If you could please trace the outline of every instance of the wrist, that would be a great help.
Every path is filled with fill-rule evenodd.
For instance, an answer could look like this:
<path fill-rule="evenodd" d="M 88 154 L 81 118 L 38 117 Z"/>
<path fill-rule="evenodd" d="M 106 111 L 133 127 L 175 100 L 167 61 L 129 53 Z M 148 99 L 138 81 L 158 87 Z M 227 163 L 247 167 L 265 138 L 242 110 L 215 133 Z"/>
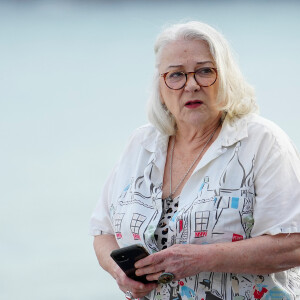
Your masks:
<path fill-rule="evenodd" d="M 198 248 L 196 252 L 196 263 L 200 264 L 199 269 L 203 272 L 209 272 L 216 269 L 219 263 L 218 262 L 218 257 L 220 256 L 216 250 L 215 244 L 208 244 L 204 245 L 193 245 Z"/>

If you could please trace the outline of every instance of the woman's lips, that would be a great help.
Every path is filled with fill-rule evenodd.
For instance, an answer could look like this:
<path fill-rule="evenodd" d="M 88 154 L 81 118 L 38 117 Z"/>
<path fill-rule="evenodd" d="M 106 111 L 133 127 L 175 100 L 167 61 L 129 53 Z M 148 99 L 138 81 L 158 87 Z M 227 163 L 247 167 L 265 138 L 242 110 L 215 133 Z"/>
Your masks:
<path fill-rule="evenodd" d="M 196 108 L 203 104 L 204 103 L 200 100 L 194 100 L 192 101 L 188 101 L 186 102 L 185 107 L 192 109 Z"/>

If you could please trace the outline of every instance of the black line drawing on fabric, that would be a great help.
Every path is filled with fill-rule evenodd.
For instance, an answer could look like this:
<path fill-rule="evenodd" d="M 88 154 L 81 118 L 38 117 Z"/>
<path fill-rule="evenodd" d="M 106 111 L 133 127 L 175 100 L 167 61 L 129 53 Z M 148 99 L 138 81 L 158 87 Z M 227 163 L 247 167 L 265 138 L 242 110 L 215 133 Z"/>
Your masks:
<path fill-rule="evenodd" d="M 169 290 L 169 300 L 182 300 L 182 298 L 179 292 L 180 285 L 179 285 L 178 281 L 173 281 L 175 282 L 171 282 L 168 284 Z"/>
<path fill-rule="evenodd" d="M 139 177 L 135 179 L 133 178 L 132 177 L 131 184 L 126 187 L 120 196 L 118 200 L 118 205 L 122 206 L 126 205 L 139 204 L 145 207 L 154 209 L 151 199 L 150 188 L 149 189 L 149 194 L 148 196 L 144 195 L 141 191 L 141 187 L 144 182 L 144 178 L 143 176 L 139 176 Z M 148 203 L 145 202 L 147 201 Z"/>
<path fill-rule="evenodd" d="M 231 299 L 234 300 L 250 300 L 251 298 L 250 290 L 246 290 L 245 293 L 245 295 L 240 295 L 240 283 L 239 279 L 236 275 L 232 274 L 231 275 L 231 281 L 232 295 Z M 244 277 L 242 278 L 244 278 L 249 282 L 252 284 L 252 282 L 248 279 Z"/>
<path fill-rule="evenodd" d="M 153 299 L 168 300 L 169 300 L 170 295 L 169 294 L 169 288 L 167 284 L 159 284 L 157 289 L 155 291 L 155 298 Z"/>
<path fill-rule="evenodd" d="M 159 214 L 157 209 L 155 209 L 151 218 L 148 222 L 143 233 L 144 240 L 147 247 L 152 250 L 153 254 L 154 253 L 159 251 L 157 244 L 157 242 L 154 235 L 156 228 L 156 226 L 152 225 L 158 223 L 159 219 L 156 221 L 157 218 L 160 218 Z"/>
<path fill-rule="evenodd" d="M 214 191 L 209 189 L 209 177 L 206 176 L 203 182 L 200 187 L 197 195 L 190 205 L 180 210 L 175 217 L 177 237 L 176 235 L 176 243 L 184 244 L 189 243 L 192 238 L 199 238 L 207 236 L 210 214 L 208 210 L 197 211 L 193 211 L 194 207 L 200 204 L 213 203 L 214 199 Z M 194 214 L 196 220 L 192 225 L 192 214 Z M 202 195 L 203 191 L 205 195 L 212 195 L 209 197 L 203 198 Z"/>
<path fill-rule="evenodd" d="M 241 196 L 245 197 L 244 198 L 244 201 L 242 209 L 240 212 L 241 222 L 242 225 L 244 230 L 246 239 L 251 237 L 251 231 L 253 227 L 254 223 L 253 214 L 253 210 L 254 188 L 254 171 L 255 155 L 252 160 L 252 165 L 247 175 L 243 184 L 243 188 L 244 188 L 241 192 Z"/>
<path fill-rule="evenodd" d="M 241 141 L 235 145 L 233 153 L 219 179 L 219 187 L 209 188 L 209 176 L 205 177 L 201 185 L 196 197 L 189 206 L 180 209 L 176 217 L 176 243 L 189 243 L 193 238 L 198 238 L 208 242 L 213 238 L 228 240 L 230 237 L 232 241 L 236 241 L 251 237 L 252 228 L 254 223 L 253 218 L 253 210 L 254 188 L 253 180 L 254 176 L 254 167 L 255 157 L 252 158 L 251 165 L 245 166 L 239 158 L 239 151 L 241 147 Z M 233 219 L 239 220 L 240 226 L 236 226 L 236 229 L 224 226 L 224 221 Z M 235 180 L 231 179 L 229 174 L 233 174 Z M 225 233 L 224 228 L 227 228 L 226 236 L 222 237 Z M 191 223 L 195 218 L 195 222 Z"/>
<path fill-rule="evenodd" d="M 129 226 L 133 237 L 136 240 L 141 240 L 141 228 L 143 228 L 143 236 L 146 246 L 154 252 L 158 251 L 157 245 L 154 236 L 155 228 L 154 224 L 158 215 L 158 209 L 157 207 L 161 201 L 162 189 L 162 182 L 157 186 L 154 185 L 151 180 L 153 165 L 153 160 L 146 167 L 145 171 L 143 176 L 139 176 L 136 178 L 132 177 L 130 182 L 123 190 L 117 200 L 117 204 L 112 203 L 110 210 L 112 221 L 118 227 L 117 236 L 122 239 L 120 213 L 117 211 L 124 212 L 122 216 L 122 220 L 125 214 L 131 213 L 130 223 L 125 226 Z M 144 215 L 137 213 L 138 209 L 137 205 L 140 205 L 147 209 L 152 210 L 148 218 Z M 147 225 L 142 225 L 145 221 Z M 124 218 L 129 222 L 128 218 Z"/>
<path fill-rule="evenodd" d="M 157 186 L 154 185 L 151 180 L 152 172 L 154 165 L 153 160 L 148 164 L 147 168 L 150 168 L 149 173 L 149 177 L 147 182 L 149 182 L 149 196 L 143 198 L 149 200 L 149 205 L 142 205 L 145 207 L 153 209 L 153 212 L 151 218 L 148 218 L 147 223 L 144 229 L 143 234 L 143 239 L 148 249 L 150 249 L 153 253 L 158 251 L 157 243 L 154 235 L 156 228 L 153 224 L 157 224 L 160 217 L 158 209 L 159 205 L 161 210 L 161 204 L 162 194 L 162 182 Z M 139 177 L 139 183 L 136 185 L 139 189 L 146 179 L 142 176 Z M 134 195 L 139 195 L 140 193 L 137 194 L 133 192 Z M 143 177 L 143 180 L 140 179 Z"/>
<path fill-rule="evenodd" d="M 255 155 L 251 161 L 251 166 L 248 172 L 246 172 L 246 168 L 241 161 L 239 157 L 239 152 L 241 145 L 240 140 L 235 147 L 233 156 L 229 161 L 219 180 L 219 190 L 216 197 L 215 203 L 216 207 L 215 222 L 212 232 L 213 235 L 218 235 L 223 234 L 223 225 L 218 225 L 220 219 L 224 212 L 230 208 L 235 209 L 239 216 L 240 221 L 245 237 L 248 238 L 251 236 L 251 231 L 254 223 L 253 218 L 253 207 L 254 187 L 253 183 L 254 173 L 254 169 Z M 236 241 L 244 239 L 244 235 L 233 233 L 232 241 Z M 240 179 L 235 184 L 237 185 L 232 187 L 232 181 L 228 174 L 233 174 L 234 177 Z M 233 214 L 235 213 L 232 209 L 229 213 Z M 243 203 L 242 208 L 240 212 L 240 205 Z M 225 215 L 223 219 L 227 219 Z"/>
<path fill-rule="evenodd" d="M 289 272 L 289 280 L 288 285 L 291 290 L 295 291 L 300 290 L 300 271 L 296 268 L 292 268 Z"/>
<path fill-rule="evenodd" d="M 201 288 L 204 290 L 205 294 L 205 300 L 220 300 L 227 299 L 223 297 L 225 296 L 221 294 L 215 289 L 213 289 L 213 275 L 211 272 L 211 275 L 209 279 L 204 279 L 200 282 L 199 283 Z M 222 283 L 223 285 L 223 282 Z"/>
<path fill-rule="evenodd" d="M 118 205 L 122 206 L 126 205 L 139 204 L 150 209 L 154 209 L 153 201 L 151 201 L 154 193 L 160 192 L 161 186 L 156 187 L 151 181 L 151 178 L 153 166 L 153 162 L 152 161 L 147 165 L 146 169 L 150 168 L 149 173 L 149 178 L 147 178 L 143 175 L 139 176 L 136 178 L 131 177 L 131 182 L 125 187 L 118 200 Z M 145 191 L 148 191 L 147 195 L 145 195 Z"/>
<path fill-rule="evenodd" d="M 131 220 L 130 227 L 134 240 L 141 240 L 141 238 L 139 232 L 141 227 L 143 223 L 146 219 L 146 216 L 136 213 L 134 213 Z"/>
<path fill-rule="evenodd" d="M 122 221 L 124 217 L 125 214 L 123 213 L 116 213 L 114 216 L 114 227 L 115 235 L 117 239 L 121 239 L 122 238 L 121 227 Z"/>
<path fill-rule="evenodd" d="M 236 145 L 234 151 L 234 153 L 232 157 L 229 161 L 227 165 L 220 178 L 219 183 L 220 189 L 218 194 L 220 195 L 222 191 L 226 193 L 227 191 L 231 192 L 233 190 L 237 190 L 241 188 L 246 179 L 246 173 L 243 165 L 240 161 L 238 153 L 241 145 L 241 144 L 240 140 Z M 232 187 L 231 185 L 231 181 L 228 177 L 227 173 L 232 175 L 233 173 L 235 177 L 236 178 L 240 178 L 242 182 L 238 185 L 240 186 Z"/>
<path fill-rule="evenodd" d="M 210 216 L 210 211 L 198 211 L 196 212 L 195 213 L 195 238 L 199 238 L 205 236 L 207 236 L 209 220 Z"/>

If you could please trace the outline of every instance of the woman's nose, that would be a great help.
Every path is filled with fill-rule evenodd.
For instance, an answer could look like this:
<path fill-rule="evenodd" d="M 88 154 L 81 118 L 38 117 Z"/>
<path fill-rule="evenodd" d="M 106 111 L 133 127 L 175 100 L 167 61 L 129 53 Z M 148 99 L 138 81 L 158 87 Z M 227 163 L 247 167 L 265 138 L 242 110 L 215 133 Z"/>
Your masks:
<path fill-rule="evenodd" d="M 191 73 L 187 75 L 187 79 L 184 89 L 189 92 L 195 92 L 200 90 L 200 86 L 199 85 L 195 79 L 194 75 L 195 74 Z"/>

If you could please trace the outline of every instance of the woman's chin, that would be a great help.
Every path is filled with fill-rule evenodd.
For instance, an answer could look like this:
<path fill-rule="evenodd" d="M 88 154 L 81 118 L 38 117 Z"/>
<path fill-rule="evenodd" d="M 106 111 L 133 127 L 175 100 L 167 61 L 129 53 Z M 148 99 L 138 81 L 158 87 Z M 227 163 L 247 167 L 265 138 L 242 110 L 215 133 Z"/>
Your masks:
<path fill-rule="evenodd" d="M 200 112 L 198 110 L 197 114 L 196 112 L 191 113 L 183 119 L 178 121 L 177 124 L 179 129 L 182 126 L 194 128 L 201 128 L 206 127 L 209 125 L 214 124 L 214 122 L 217 118 L 218 117 L 217 113 L 215 116 L 210 116 L 206 113 Z"/>

